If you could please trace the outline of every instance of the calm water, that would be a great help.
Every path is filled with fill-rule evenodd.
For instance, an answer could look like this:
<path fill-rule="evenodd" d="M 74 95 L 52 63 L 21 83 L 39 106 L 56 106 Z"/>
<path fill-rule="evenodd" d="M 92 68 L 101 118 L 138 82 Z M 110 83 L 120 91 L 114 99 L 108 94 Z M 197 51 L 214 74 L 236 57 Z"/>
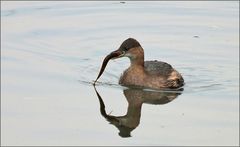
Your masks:
<path fill-rule="evenodd" d="M 6 2 L 1 2 L 1 139 L 2 145 L 239 145 L 239 24 L 239 2 L 190 2 L 137 2 L 133 1 L 124 3 L 107 1 L 103 2 Z M 118 79 L 124 69 L 129 66 L 129 60 L 126 58 L 110 61 L 95 90 L 91 84 L 98 74 L 103 58 L 109 53 L 117 48 L 128 37 L 136 38 L 144 47 L 146 60 L 152 60 L 156 59 L 170 63 L 184 76 L 186 84 L 183 92 L 164 92 L 125 88 L 118 85 Z"/>

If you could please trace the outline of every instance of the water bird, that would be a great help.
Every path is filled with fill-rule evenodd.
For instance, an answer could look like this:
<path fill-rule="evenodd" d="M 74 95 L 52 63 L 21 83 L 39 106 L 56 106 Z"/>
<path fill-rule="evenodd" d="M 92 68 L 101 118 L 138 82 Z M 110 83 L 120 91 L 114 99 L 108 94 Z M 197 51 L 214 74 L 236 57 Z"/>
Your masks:
<path fill-rule="evenodd" d="M 107 64 L 110 59 L 115 59 L 123 57 L 127 57 L 129 58 L 131 63 L 129 68 L 126 69 L 121 76 L 119 80 L 120 85 L 129 87 L 130 86 L 136 86 L 149 88 L 154 89 L 163 89 L 165 88 L 170 89 L 174 89 L 182 87 L 184 84 L 184 80 L 180 73 L 176 70 L 169 64 L 165 62 L 155 60 L 151 61 L 144 61 L 144 51 L 142 47 L 138 41 L 133 38 L 129 38 L 124 41 L 123 42 L 118 49 L 110 53 L 110 54 L 106 56 L 103 62 L 99 73 L 94 83 L 95 86 L 95 84 L 102 74 Z"/>

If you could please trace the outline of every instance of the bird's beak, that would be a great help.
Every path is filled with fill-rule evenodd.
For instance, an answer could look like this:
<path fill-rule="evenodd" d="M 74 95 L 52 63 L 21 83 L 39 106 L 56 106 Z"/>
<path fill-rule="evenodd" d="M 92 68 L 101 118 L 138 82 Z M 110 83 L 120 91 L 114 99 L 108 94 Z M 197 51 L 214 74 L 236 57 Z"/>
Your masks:
<path fill-rule="evenodd" d="M 116 50 L 110 53 L 108 56 L 112 58 L 110 59 L 116 59 L 124 56 L 125 54 L 125 52 L 118 49 L 119 50 Z"/>

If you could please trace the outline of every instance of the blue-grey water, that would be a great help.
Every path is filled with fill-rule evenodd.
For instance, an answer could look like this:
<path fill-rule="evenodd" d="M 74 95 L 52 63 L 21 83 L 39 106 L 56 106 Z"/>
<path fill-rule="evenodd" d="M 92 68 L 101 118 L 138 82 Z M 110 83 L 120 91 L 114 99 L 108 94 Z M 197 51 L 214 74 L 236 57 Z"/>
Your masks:
<path fill-rule="evenodd" d="M 218 145 L 239 145 L 239 2 L 235 1 L 229 2 L 205 1 L 163 2 L 139 2 L 135 1 L 119 2 L 115 1 L 93 2 L 79 2 L 75 1 L 49 2 L 39 1 L 27 2 L 1 1 L 1 145 L 8 145 Z M 106 55 L 119 47 L 122 42 L 129 37 L 136 38 L 144 48 L 146 60 L 161 60 L 169 63 L 183 75 L 186 84 L 183 91 L 179 93 L 171 92 L 155 92 L 147 90 L 129 89 L 118 85 L 118 80 L 121 74 L 129 65 L 129 60 L 125 58 L 110 61 L 96 86 L 96 92 L 91 84 L 98 74 L 102 61 Z"/>

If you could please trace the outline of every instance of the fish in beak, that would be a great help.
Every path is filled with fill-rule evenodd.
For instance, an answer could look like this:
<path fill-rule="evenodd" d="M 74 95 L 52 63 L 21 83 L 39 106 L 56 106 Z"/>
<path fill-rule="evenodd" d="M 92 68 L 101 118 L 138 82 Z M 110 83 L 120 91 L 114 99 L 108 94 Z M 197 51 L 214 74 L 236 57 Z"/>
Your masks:
<path fill-rule="evenodd" d="M 124 56 L 125 54 L 125 52 L 121 50 L 118 49 L 118 50 L 112 52 L 108 55 L 106 56 L 103 62 L 99 73 L 96 79 L 93 84 L 95 85 L 95 84 L 100 77 L 104 71 L 109 60 L 114 59 L 116 59 Z"/>

